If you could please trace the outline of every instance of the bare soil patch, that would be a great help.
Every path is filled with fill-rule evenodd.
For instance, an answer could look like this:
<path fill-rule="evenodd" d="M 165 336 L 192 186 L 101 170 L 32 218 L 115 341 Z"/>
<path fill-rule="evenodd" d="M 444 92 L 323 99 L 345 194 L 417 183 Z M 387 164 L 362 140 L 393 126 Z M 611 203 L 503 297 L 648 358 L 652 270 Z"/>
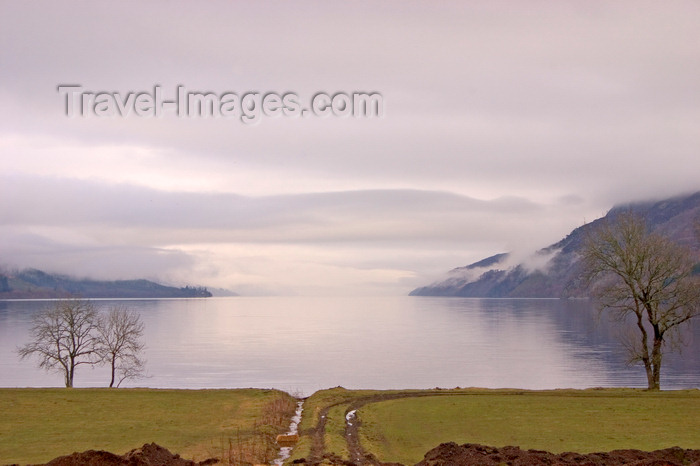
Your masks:
<path fill-rule="evenodd" d="M 568 452 L 557 454 L 536 450 L 523 450 L 518 447 L 508 446 L 500 448 L 474 444 L 459 445 L 450 441 L 430 450 L 416 466 L 500 466 L 505 465 L 514 466 L 561 465 L 598 466 L 627 465 L 638 466 L 700 466 L 700 450 L 683 449 L 676 447 L 648 452 L 637 450 L 616 450 L 609 452 L 583 454 Z M 218 463 L 219 459 L 213 458 L 200 462 L 187 460 L 152 442 L 120 456 L 109 452 L 90 450 L 56 458 L 44 466 L 204 466 Z M 383 463 L 378 461 L 371 455 L 351 461 L 341 459 L 332 455 L 324 455 L 311 460 L 295 460 L 295 464 L 329 464 L 355 466 L 364 465 L 387 466 L 401 466 L 396 463 Z"/>
<path fill-rule="evenodd" d="M 169 450 L 154 443 L 149 443 L 120 456 L 106 451 L 100 451 L 90 450 L 56 458 L 45 465 L 48 466 L 157 466 L 203 466 L 217 463 L 220 459 L 214 458 L 199 462 L 183 459 L 179 455 L 171 453 Z"/>
<path fill-rule="evenodd" d="M 536 450 L 523 450 L 518 447 L 510 446 L 499 448 L 475 444 L 468 444 L 458 445 L 453 442 L 442 444 L 426 453 L 423 460 L 415 466 L 480 465 L 486 466 L 495 465 L 523 466 L 548 465 L 576 465 L 597 466 L 620 465 L 651 466 L 682 466 L 687 465 L 700 466 L 700 450 L 689 450 L 676 447 L 648 452 L 636 450 L 616 450 L 604 453 L 581 454 L 569 452 L 557 454 Z"/>

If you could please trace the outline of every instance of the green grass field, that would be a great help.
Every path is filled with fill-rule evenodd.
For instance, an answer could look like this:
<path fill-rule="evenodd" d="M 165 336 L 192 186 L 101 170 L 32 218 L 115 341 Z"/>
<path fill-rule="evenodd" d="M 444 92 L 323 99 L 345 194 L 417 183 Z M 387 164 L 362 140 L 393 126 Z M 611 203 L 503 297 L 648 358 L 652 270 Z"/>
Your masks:
<path fill-rule="evenodd" d="M 651 450 L 673 446 L 700 448 L 700 391 L 649 392 L 629 389 L 535 391 L 465 389 L 459 390 L 399 391 L 349 390 L 337 388 L 319 391 L 306 400 L 300 430 L 302 437 L 291 458 L 309 457 L 320 413 L 326 413 L 322 453 L 334 453 L 347 459 L 348 451 L 344 436 L 345 413 L 359 401 L 360 437 L 363 448 L 383 461 L 397 461 L 408 465 L 418 462 L 428 450 L 443 442 L 480 443 L 495 446 L 513 445 L 556 452 L 577 451 L 582 453 L 627 448 Z M 295 408 L 295 400 L 285 393 L 272 390 L 28 389 L 0 389 L 0 464 L 45 462 L 55 457 L 89 449 L 103 449 L 120 454 L 149 442 L 155 442 L 186 458 L 201 460 L 212 456 L 253 463 L 269 462 L 276 454 L 273 436 L 286 430 Z"/>
<path fill-rule="evenodd" d="M 366 404 L 358 411 L 362 424 L 360 432 L 363 448 L 382 460 L 413 464 L 421 460 L 427 451 L 443 442 L 478 443 L 494 446 L 516 445 L 526 449 L 539 449 L 553 452 L 574 451 L 582 453 L 630 448 L 652 450 L 675 446 L 687 448 L 700 448 L 700 391 L 654 392 L 626 389 L 605 390 L 514 391 L 446 391 L 446 395 L 423 397 L 412 397 Z"/>
<path fill-rule="evenodd" d="M 209 457 L 244 456 L 258 455 L 261 460 L 276 452 L 273 439 L 276 434 L 285 431 L 294 412 L 296 400 L 284 392 L 269 390 L 189 390 L 109 389 L 0 389 L 0 464 L 15 463 L 21 464 L 46 462 L 56 457 L 87 449 L 107 450 L 119 455 L 153 441 L 186 458 L 202 460 Z"/>

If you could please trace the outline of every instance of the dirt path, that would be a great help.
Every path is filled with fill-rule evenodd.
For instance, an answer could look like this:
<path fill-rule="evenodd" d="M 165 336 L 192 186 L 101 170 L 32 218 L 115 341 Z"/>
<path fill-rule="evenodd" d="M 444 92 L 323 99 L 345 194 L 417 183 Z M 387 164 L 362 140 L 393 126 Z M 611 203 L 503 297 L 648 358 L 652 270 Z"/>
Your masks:
<path fill-rule="evenodd" d="M 316 425 L 311 429 L 306 430 L 303 434 L 311 436 L 312 442 L 309 457 L 306 459 L 308 464 L 319 464 L 323 459 L 328 457 L 325 447 L 325 430 L 328 414 L 331 408 L 341 405 L 349 403 L 347 399 L 326 406 L 321 409 L 318 415 Z M 353 423 L 351 427 L 346 424 L 345 437 L 352 460 L 357 464 L 366 455 L 359 442 L 358 433 L 359 423 Z M 350 403 L 350 408 L 345 413 L 371 402 L 386 399 L 387 395 L 374 395 L 363 397 Z"/>
<path fill-rule="evenodd" d="M 361 444 L 359 436 L 359 430 L 362 424 L 362 420 L 357 414 L 357 410 L 366 405 L 372 403 L 397 399 L 416 397 L 453 395 L 457 394 L 436 390 L 425 392 L 414 392 L 373 395 L 361 398 L 351 403 L 346 411 L 346 417 L 350 412 L 354 412 L 351 421 L 346 422 L 345 433 L 345 438 L 347 445 L 350 459 L 356 464 L 360 464 L 377 465 L 382 464 L 375 457 L 364 450 Z"/>
<path fill-rule="evenodd" d="M 311 462 L 320 462 L 323 457 L 325 446 L 324 436 L 325 434 L 325 428 L 328 412 L 332 407 L 343 403 L 337 403 L 324 407 L 320 412 L 315 427 L 303 433 L 310 436 L 312 440 L 312 443 L 308 460 Z"/>
<path fill-rule="evenodd" d="M 306 464 L 318 464 L 330 456 L 325 450 L 325 430 L 328 414 L 331 408 L 341 405 L 348 404 L 345 415 L 352 411 L 356 411 L 363 406 L 370 403 L 412 397 L 456 395 L 456 393 L 445 390 L 430 390 L 432 391 L 411 392 L 369 395 L 364 397 L 360 397 L 351 401 L 345 400 L 328 405 L 320 410 L 315 427 L 306 430 L 303 434 L 311 436 L 312 442 L 309 456 Z M 359 429 L 362 420 L 356 415 L 351 423 L 346 422 L 344 435 L 351 460 L 348 464 L 375 465 L 381 464 L 373 455 L 369 454 L 362 448 L 359 438 Z M 332 457 L 333 461 L 339 461 L 338 457 Z"/>

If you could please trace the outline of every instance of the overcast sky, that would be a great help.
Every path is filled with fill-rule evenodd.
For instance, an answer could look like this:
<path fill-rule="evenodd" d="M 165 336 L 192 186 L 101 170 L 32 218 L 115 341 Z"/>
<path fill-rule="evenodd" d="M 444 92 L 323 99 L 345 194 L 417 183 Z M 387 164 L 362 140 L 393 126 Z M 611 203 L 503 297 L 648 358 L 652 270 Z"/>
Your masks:
<path fill-rule="evenodd" d="M 499 252 L 514 251 L 523 255 L 553 243 L 584 222 L 602 216 L 613 204 L 700 190 L 700 1 L 341 2 L 324 0 L 316 2 L 0 2 L 0 262 L 8 267 L 27 267 L 97 278 L 149 278 L 172 284 L 200 284 L 252 294 L 404 294 L 450 270 Z M 159 116 L 67 116 L 60 84 L 78 84 L 85 92 L 151 92 L 158 84 L 166 98 L 174 97 L 178 84 L 190 91 L 296 94 L 304 107 L 316 93 L 378 92 L 384 99 L 382 118 L 283 116 L 246 124 L 236 117 L 186 118 L 169 111 Z"/>

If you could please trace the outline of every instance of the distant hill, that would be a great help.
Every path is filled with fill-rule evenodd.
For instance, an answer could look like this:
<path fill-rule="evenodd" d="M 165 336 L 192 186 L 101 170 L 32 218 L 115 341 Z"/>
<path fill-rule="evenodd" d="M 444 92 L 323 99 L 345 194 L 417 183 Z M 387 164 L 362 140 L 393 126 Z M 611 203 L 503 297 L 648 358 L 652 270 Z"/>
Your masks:
<path fill-rule="evenodd" d="M 540 250 L 527 260 L 518 263 L 507 253 L 495 255 L 467 266 L 453 269 L 444 280 L 413 290 L 409 295 L 416 296 L 495 297 L 582 297 L 587 295 L 581 279 L 581 267 L 579 256 L 587 230 L 605 219 L 613 219 L 622 212 L 632 211 L 644 216 L 650 230 L 664 234 L 676 242 L 686 245 L 696 252 L 700 252 L 700 244 L 695 229 L 700 219 L 700 192 L 694 194 L 658 201 L 635 203 L 613 207 L 603 218 L 577 228 L 561 241 Z"/>
<path fill-rule="evenodd" d="M 0 299 L 37 299 L 60 298 L 72 296 L 79 296 L 85 298 L 170 298 L 209 297 L 213 295 L 205 288 L 186 286 L 181 288 L 162 285 L 145 279 L 108 281 L 100 281 L 88 279 L 76 279 L 62 275 L 51 274 L 35 269 L 28 269 L 21 271 L 0 273 Z"/>

